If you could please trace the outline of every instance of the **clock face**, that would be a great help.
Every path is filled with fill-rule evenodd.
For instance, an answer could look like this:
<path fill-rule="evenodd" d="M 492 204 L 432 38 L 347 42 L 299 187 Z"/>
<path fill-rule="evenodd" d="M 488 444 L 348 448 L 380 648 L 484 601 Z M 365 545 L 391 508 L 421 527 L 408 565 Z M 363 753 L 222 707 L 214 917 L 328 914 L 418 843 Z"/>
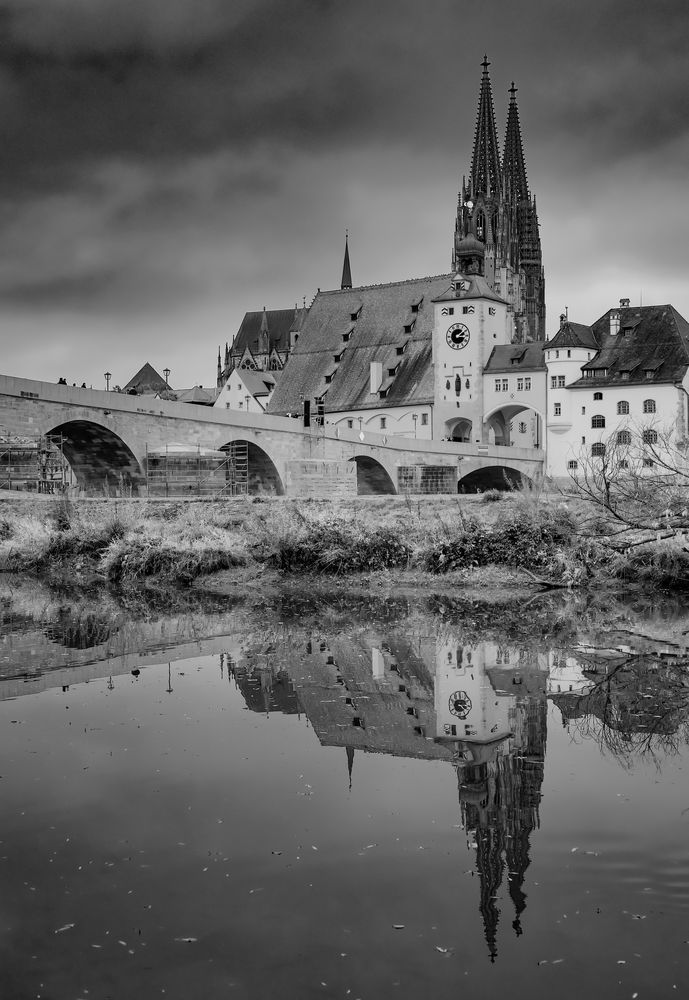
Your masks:
<path fill-rule="evenodd" d="M 452 694 L 449 699 L 449 710 L 455 716 L 461 719 L 466 719 L 472 709 L 472 703 L 468 693 L 462 690 L 458 690 Z"/>
<path fill-rule="evenodd" d="M 457 323 L 450 327 L 446 334 L 446 339 L 447 343 L 452 349 L 457 350 L 464 348 L 469 343 L 470 337 L 470 331 L 463 323 Z"/>

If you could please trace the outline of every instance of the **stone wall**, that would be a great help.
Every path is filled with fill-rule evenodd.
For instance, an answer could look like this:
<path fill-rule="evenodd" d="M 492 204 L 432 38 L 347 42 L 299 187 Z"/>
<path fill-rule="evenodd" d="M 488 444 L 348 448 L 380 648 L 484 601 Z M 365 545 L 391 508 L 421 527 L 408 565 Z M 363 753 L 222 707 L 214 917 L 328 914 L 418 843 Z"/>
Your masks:
<path fill-rule="evenodd" d="M 455 494 L 457 490 L 457 483 L 458 479 L 456 467 L 439 465 L 412 465 L 398 467 L 398 493 L 403 494 Z"/>

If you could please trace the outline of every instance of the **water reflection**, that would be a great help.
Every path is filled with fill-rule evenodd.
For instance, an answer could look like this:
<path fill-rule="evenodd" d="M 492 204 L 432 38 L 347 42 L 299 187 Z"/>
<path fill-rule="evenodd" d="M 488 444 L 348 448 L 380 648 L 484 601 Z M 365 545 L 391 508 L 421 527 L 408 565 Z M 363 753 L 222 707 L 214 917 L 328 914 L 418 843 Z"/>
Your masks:
<path fill-rule="evenodd" d="M 221 678 L 239 691 L 248 711 L 262 715 L 305 716 L 323 746 L 343 749 L 343 777 L 351 789 L 357 780 L 357 754 L 380 754 L 446 763 L 456 774 L 459 828 L 474 856 L 475 905 L 490 961 L 495 962 L 507 936 L 521 936 L 529 926 L 527 874 L 536 846 L 544 784 L 549 703 L 557 709 L 557 722 L 577 740 L 590 740 L 629 769 L 644 757 L 679 751 L 689 736 L 689 686 L 682 614 L 662 615 L 658 629 L 665 634 L 671 621 L 677 641 L 654 635 L 654 618 L 649 616 L 643 635 L 630 636 L 625 624 L 601 637 L 594 608 L 575 603 L 545 603 L 526 617 L 521 606 L 506 608 L 429 596 L 423 608 L 400 597 L 374 604 L 363 598 L 313 606 L 302 597 L 284 597 L 276 615 L 261 605 L 218 602 L 205 612 L 194 606 L 165 613 L 161 606 L 140 605 L 137 616 L 113 599 L 69 605 L 43 592 L 19 589 L 3 595 L 0 699 L 103 677 L 114 692 L 119 674 L 137 675 L 149 665 L 167 663 L 165 694 L 185 697 L 173 682 L 172 662 L 195 655 L 217 654 Z"/>

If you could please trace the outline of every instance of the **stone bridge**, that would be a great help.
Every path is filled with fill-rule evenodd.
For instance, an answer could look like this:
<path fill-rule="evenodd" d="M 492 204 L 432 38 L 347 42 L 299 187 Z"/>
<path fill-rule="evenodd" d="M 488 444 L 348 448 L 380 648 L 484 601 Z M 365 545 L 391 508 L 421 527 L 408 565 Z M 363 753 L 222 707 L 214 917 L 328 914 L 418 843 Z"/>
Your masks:
<path fill-rule="evenodd" d="M 12 439 L 56 435 L 79 486 L 87 493 L 103 495 L 124 488 L 136 495 L 146 495 L 148 465 L 152 453 L 159 455 L 172 447 L 187 454 L 202 450 L 231 452 L 233 446 L 242 445 L 248 458 L 248 492 L 321 497 L 358 494 L 451 493 L 504 485 L 504 481 L 536 480 L 544 471 L 544 453 L 539 450 L 394 437 L 325 426 L 304 427 L 295 419 L 212 408 L 145 397 L 68 386 L 0 375 L 0 435 Z"/>

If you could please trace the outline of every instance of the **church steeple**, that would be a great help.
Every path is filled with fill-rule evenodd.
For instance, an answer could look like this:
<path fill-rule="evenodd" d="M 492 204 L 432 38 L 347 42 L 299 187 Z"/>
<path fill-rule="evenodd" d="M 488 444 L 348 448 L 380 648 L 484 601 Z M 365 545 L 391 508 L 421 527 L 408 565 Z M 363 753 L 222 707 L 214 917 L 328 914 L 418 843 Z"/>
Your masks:
<path fill-rule="evenodd" d="M 489 63 L 485 55 L 483 65 L 471 167 L 471 194 L 475 200 L 480 194 L 486 197 L 498 197 L 501 189 L 500 161 L 491 85 L 488 69 Z"/>
<path fill-rule="evenodd" d="M 518 109 L 516 98 L 517 89 L 513 81 L 510 90 L 510 100 L 506 128 L 502 168 L 505 193 L 516 200 L 528 200 L 529 195 Z"/>
<path fill-rule="evenodd" d="M 352 282 L 348 243 L 348 232 L 346 231 L 345 249 L 341 283 L 341 289 L 352 289 Z"/>

